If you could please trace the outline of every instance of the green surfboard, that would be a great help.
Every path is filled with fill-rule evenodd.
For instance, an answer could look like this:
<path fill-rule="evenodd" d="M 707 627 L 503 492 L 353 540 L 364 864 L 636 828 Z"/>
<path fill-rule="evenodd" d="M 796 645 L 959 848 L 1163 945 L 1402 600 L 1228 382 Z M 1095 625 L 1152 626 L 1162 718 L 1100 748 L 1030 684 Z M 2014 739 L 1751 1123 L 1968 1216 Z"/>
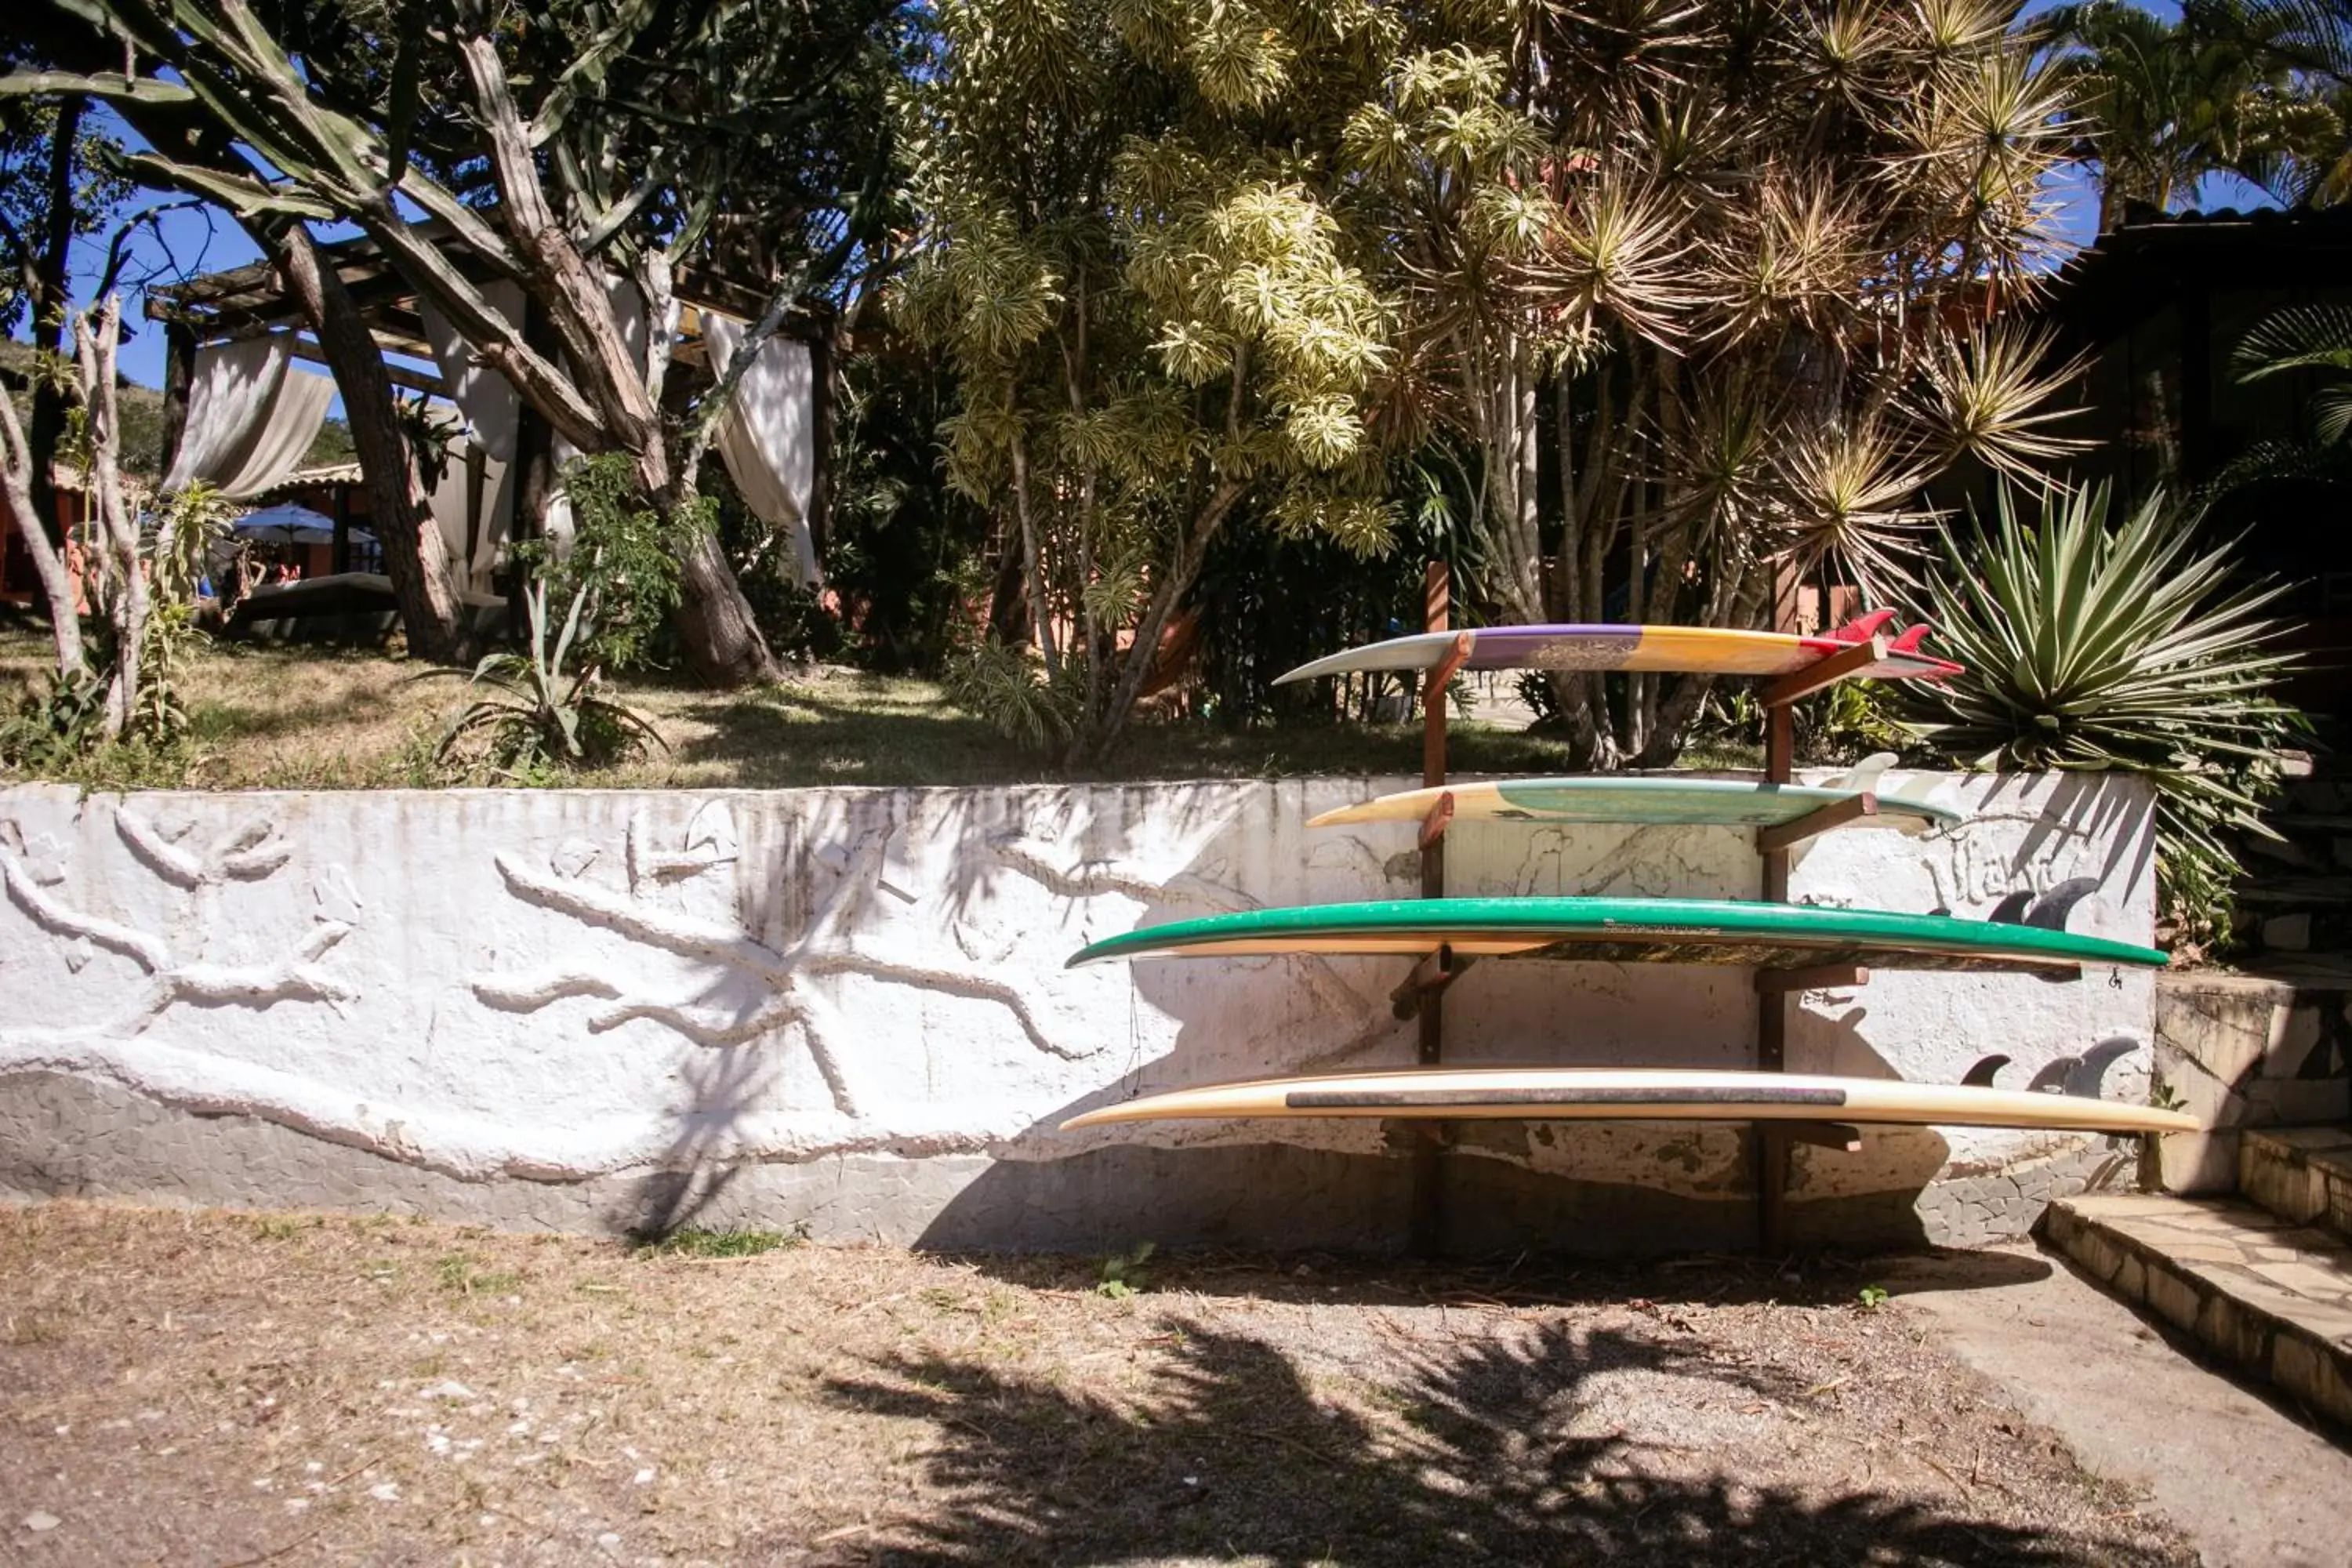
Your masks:
<path fill-rule="evenodd" d="M 1459 956 L 1540 956 L 1600 962 L 1688 963 L 1785 968 L 1846 963 L 1889 969 L 2015 970 L 2070 974 L 2089 964 L 2158 969 L 2167 958 L 2155 949 L 2030 924 L 1958 919 L 1951 916 L 1746 901 L 1548 897 L 1404 900 L 1242 911 L 1163 924 L 1095 942 L 1069 959 L 1069 966 L 1120 958 L 1301 953 L 1418 956 L 1445 945 Z"/>

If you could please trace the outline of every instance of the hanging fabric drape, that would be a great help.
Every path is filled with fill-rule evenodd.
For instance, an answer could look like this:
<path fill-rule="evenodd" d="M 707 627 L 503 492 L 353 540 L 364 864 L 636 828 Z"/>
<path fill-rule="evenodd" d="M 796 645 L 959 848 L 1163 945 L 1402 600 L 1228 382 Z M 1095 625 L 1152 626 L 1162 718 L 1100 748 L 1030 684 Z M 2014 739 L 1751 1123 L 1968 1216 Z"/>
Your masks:
<path fill-rule="evenodd" d="M 503 374 L 478 363 L 471 347 L 431 299 L 420 296 L 418 302 L 427 341 L 444 381 L 475 442 L 491 458 L 502 463 L 511 460 L 520 420 L 520 398 Z M 524 314 L 524 297 L 520 284 L 500 279 L 485 285 L 480 291 L 491 312 L 510 324 L 520 323 Z"/>
<path fill-rule="evenodd" d="M 607 272 L 604 282 L 631 366 L 641 376 L 647 345 L 647 314 L 643 292 L 633 279 Z M 551 540 L 568 541 L 573 530 L 572 507 L 559 485 L 547 497 L 544 528 Z M 550 456 L 551 468 L 558 475 L 565 464 L 581 455 L 578 448 L 559 435 L 551 440 Z M 675 333 L 678 318 L 678 306 L 673 296 L 663 326 L 665 332 Z"/>
<path fill-rule="evenodd" d="M 508 536 L 513 503 L 513 466 L 482 453 L 481 517 L 474 523 L 471 558 L 467 556 L 471 486 L 468 460 L 476 450 L 467 437 L 452 446 L 440 483 L 428 489 L 427 499 L 452 562 L 465 563 L 468 577 L 464 585 L 480 590 L 487 587 L 486 576 L 496 568 L 501 549 Z"/>
<path fill-rule="evenodd" d="M 769 525 L 783 531 L 791 542 L 793 580 L 814 589 L 824 582 L 809 519 L 815 479 L 812 358 L 807 343 L 772 336 L 760 350 L 734 393 L 716 442 L 726 468 L 750 510 Z M 705 310 L 700 317 L 712 374 L 723 374 L 748 329 L 743 323 Z"/>
<path fill-rule="evenodd" d="M 185 425 L 164 489 L 174 489 L 199 479 L 213 483 L 233 500 L 264 491 L 295 470 L 316 440 L 337 389 L 331 379 L 291 368 L 291 334 L 278 333 L 199 348 L 195 354 Z"/>
<path fill-rule="evenodd" d="M 475 545 L 467 571 L 478 579 L 495 566 L 500 548 L 510 534 L 518 486 L 512 462 L 521 411 L 520 396 L 503 374 L 477 362 L 470 345 L 430 299 L 419 298 L 419 310 L 435 360 L 467 426 L 467 441 L 452 450 L 442 482 L 429 491 L 430 503 L 452 560 L 466 561 L 469 521 Z M 520 284 L 499 279 L 480 289 L 489 310 L 510 324 L 520 323 L 525 310 L 524 296 Z M 471 520 L 467 460 L 468 446 L 483 453 L 482 516 Z"/>

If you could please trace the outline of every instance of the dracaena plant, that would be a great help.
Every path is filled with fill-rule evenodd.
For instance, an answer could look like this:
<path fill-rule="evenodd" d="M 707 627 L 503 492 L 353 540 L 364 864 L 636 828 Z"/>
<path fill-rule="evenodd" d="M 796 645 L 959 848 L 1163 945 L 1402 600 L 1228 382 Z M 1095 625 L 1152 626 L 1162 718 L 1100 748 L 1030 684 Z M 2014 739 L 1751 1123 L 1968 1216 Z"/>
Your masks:
<path fill-rule="evenodd" d="M 1942 648 L 1966 673 L 1919 689 L 1930 721 L 1919 727 L 1958 760 L 1985 767 L 2129 772 L 2146 777 L 2157 790 L 2161 893 L 2178 930 L 2226 927 L 2226 911 L 2205 907 L 2236 874 L 2232 836 L 2268 833 L 2258 815 L 2279 777 L 2281 750 L 2304 733 L 2304 718 L 2276 695 L 2293 658 L 2276 647 L 2282 624 L 2265 615 L 2284 585 L 2242 580 L 2231 543 L 2211 544 L 2197 532 L 2198 513 L 2153 496 L 2119 522 L 2109 522 L 2110 493 L 2103 487 L 2044 490 L 2031 517 L 2003 490 L 1992 519 L 1973 530 L 1939 527 L 1941 560 L 1925 583 Z"/>

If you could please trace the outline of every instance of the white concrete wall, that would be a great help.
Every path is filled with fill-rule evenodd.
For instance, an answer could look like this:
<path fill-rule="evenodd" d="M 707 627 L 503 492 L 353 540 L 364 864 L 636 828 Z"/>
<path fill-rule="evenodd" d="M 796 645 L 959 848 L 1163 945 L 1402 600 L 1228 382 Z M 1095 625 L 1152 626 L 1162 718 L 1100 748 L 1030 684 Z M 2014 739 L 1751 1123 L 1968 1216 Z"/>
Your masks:
<path fill-rule="evenodd" d="M 0 791 L 0 1188 L 264 1204 L 408 1206 L 520 1223 L 618 1226 L 677 1215 L 998 1247 L 1080 1245 L 1105 1235 L 1381 1244 L 1402 1223 L 1380 1123 L 1186 1124 L 1060 1134 L 1064 1116 L 1135 1092 L 1272 1071 L 1408 1063 L 1414 1032 L 1388 1008 L 1399 961 L 1293 958 L 1062 967 L 1081 943 L 1138 924 L 1234 908 L 1412 894 L 1418 875 L 1411 827 L 1307 832 L 1307 816 L 1409 780 L 1320 780 L 1110 786 L 671 794 L 560 791 L 93 795 L 42 785 Z M 2073 928 L 2146 942 L 2153 926 L 2150 811 L 2130 781 L 1972 777 L 1936 785 L 1968 823 L 1922 838 L 1871 827 L 1828 836 L 1801 854 L 1791 892 L 1804 901 L 1980 915 L 2009 890 L 2095 877 Z M 1480 1127 L 1457 1154 L 1467 1235 L 1613 1248 L 1721 1244 L 1743 1220 L 1748 1166 L 1736 1129 Z M 2153 994 L 2146 973 L 2055 984 L 2025 975 L 1879 974 L 1862 991 L 1807 995 L 1790 1026 L 1791 1068 L 1950 1081 L 1990 1050 L 2016 1058 L 2003 1083 L 2117 1034 L 2144 1043 L 2107 1075 L 2107 1093 L 2144 1094 Z M 1757 1008 L 1745 970 L 1494 962 L 1474 970 L 1446 998 L 1453 1058 L 1741 1066 L 1752 1058 Z M 1876 1132 L 1859 1156 L 1801 1151 L 1795 1183 L 1828 1235 L 1886 1226 L 1962 1242 L 2019 1229 L 2047 1194 L 2119 1168 L 2123 1146 L 2073 1135 Z M 1755 897 L 1759 868 L 1748 833 L 1707 828 L 1535 830 L 1465 825 L 1449 839 L 1452 890 Z"/>

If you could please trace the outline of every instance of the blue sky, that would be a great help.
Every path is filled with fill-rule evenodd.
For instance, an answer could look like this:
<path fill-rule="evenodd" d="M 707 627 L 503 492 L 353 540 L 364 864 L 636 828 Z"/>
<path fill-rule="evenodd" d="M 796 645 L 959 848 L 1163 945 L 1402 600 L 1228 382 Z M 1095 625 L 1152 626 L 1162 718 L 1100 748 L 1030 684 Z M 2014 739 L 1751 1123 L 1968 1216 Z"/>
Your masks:
<path fill-rule="evenodd" d="M 184 210 L 167 213 L 157 220 L 155 233 L 140 235 L 132 275 L 153 270 L 163 283 L 191 273 L 216 271 L 258 259 L 259 252 L 235 222 L 216 213 Z M 2098 198 L 2095 181 L 2083 170 L 2068 169 L 2052 182 L 2051 194 L 2057 207 L 2057 232 L 2069 246 L 2087 245 L 2095 237 Z M 163 331 L 141 315 L 141 300 L 134 292 L 126 299 L 126 331 L 133 334 L 123 344 L 120 363 L 124 375 L 142 384 L 160 385 L 163 375 Z M 2262 192 L 2231 176 L 2209 180 L 2200 193 L 2202 206 L 2272 205 Z M 93 284 L 105 258 L 104 238 L 79 248 L 74 268 L 78 300 Z M 100 111 L 114 132 L 134 148 L 142 144 L 110 112 Z M 2152 0 L 2145 8 L 2175 16 L 2179 6 L 2165 0 Z M 2047 10 L 2060 0 L 2028 0 L 2026 16 Z M 149 196 L 142 205 L 164 199 Z"/>

